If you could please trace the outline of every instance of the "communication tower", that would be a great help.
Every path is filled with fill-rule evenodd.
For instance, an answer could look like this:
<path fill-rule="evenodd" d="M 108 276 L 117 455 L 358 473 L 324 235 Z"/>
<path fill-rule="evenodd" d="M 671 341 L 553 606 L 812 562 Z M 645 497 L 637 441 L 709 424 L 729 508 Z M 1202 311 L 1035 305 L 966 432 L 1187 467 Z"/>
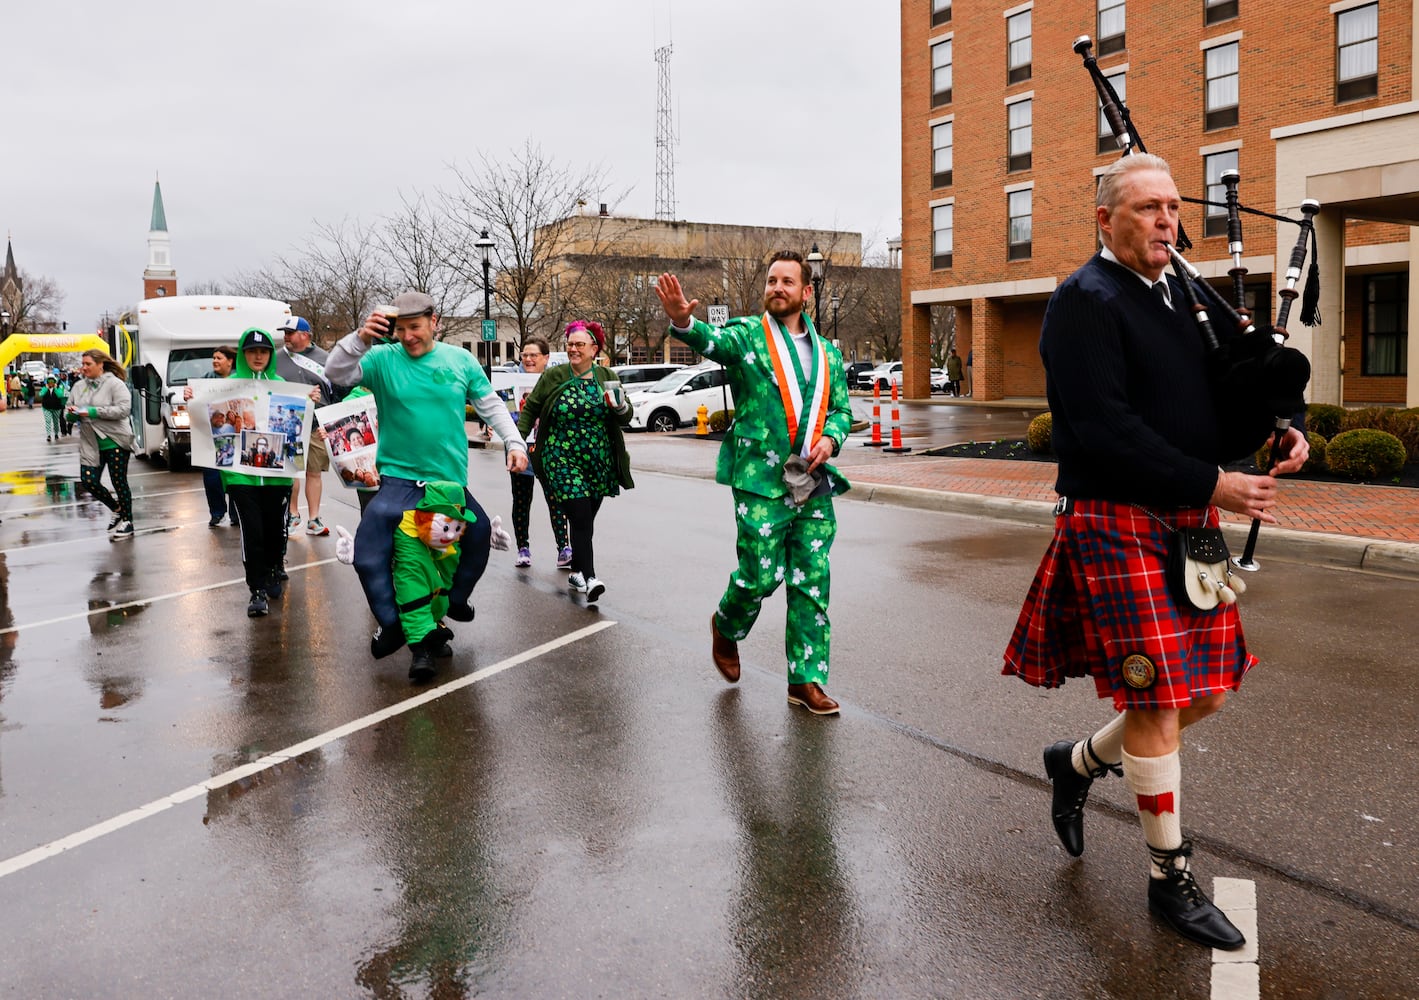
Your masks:
<path fill-rule="evenodd" d="M 657 160 L 655 216 L 656 220 L 673 220 L 675 216 L 674 173 L 674 149 L 677 139 L 675 134 L 671 101 L 671 89 L 669 64 L 673 48 L 673 43 L 655 49 L 655 59 L 658 64 L 658 94 L 656 148 Z"/>

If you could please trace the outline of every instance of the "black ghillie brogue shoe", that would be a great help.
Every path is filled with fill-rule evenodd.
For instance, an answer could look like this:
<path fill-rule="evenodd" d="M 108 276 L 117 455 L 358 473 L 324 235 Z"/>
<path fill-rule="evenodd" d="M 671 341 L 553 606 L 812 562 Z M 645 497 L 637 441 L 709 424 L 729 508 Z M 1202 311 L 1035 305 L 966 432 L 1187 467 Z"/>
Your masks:
<path fill-rule="evenodd" d="M 1101 763 L 1089 776 L 1079 775 L 1072 765 L 1072 751 L 1075 743 L 1071 741 L 1060 741 L 1044 749 L 1043 758 L 1046 772 L 1053 786 L 1052 807 L 1051 814 L 1054 828 L 1063 846 L 1071 856 L 1078 857 L 1083 853 L 1083 811 L 1094 779 L 1106 777 L 1110 772 L 1121 773 L 1119 766 Z"/>
<path fill-rule="evenodd" d="M 1224 950 L 1236 950 L 1246 944 L 1245 938 L 1226 916 L 1204 893 L 1189 869 L 1178 866 L 1178 860 L 1192 856 L 1192 842 L 1185 840 L 1177 850 L 1165 851 L 1149 847 L 1154 860 L 1166 874 L 1162 879 L 1149 878 L 1148 903 L 1150 912 L 1166 921 L 1181 936 L 1197 943 Z"/>

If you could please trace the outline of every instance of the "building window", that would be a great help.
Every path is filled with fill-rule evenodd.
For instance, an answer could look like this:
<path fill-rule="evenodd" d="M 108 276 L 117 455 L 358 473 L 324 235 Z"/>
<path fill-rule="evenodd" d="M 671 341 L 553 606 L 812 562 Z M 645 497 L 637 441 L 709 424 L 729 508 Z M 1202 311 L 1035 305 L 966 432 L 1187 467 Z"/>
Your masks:
<path fill-rule="evenodd" d="M 1098 126 L 1097 149 L 1098 153 L 1119 152 L 1120 148 L 1103 111 L 1102 100 L 1100 103 L 1098 117 Z M 1127 94 L 1126 75 L 1125 71 L 1105 76 L 1107 81 L 1111 84 L 1118 96 L 1120 103 L 1126 103 Z"/>
<path fill-rule="evenodd" d="M 1365 275 L 1364 282 L 1363 347 L 1362 374 L 1368 376 L 1407 376 L 1407 329 L 1408 307 L 1407 303 L 1408 277 L 1406 273 Z"/>
<path fill-rule="evenodd" d="M 950 23 L 951 19 L 951 0 L 933 0 L 932 7 L 931 26 L 935 27 Z"/>
<path fill-rule="evenodd" d="M 931 46 L 932 66 L 932 82 L 933 86 L 932 103 L 933 107 L 950 103 L 952 99 L 952 39 L 947 39 Z"/>
<path fill-rule="evenodd" d="M 1032 189 L 1008 192 L 1008 243 L 1007 260 L 1028 259 L 1031 255 L 1032 225 Z"/>
<path fill-rule="evenodd" d="M 1338 13 L 1336 17 L 1337 59 L 1336 98 L 1338 102 L 1377 97 L 1378 37 L 1378 3 L 1373 3 Z"/>
<path fill-rule="evenodd" d="M 1014 84 L 1031 79 L 1032 47 L 1031 10 L 1025 10 L 1006 19 L 1008 46 L 1007 61 L 1008 69 L 1007 84 Z"/>
<path fill-rule="evenodd" d="M 943 187 L 952 185 L 953 153 L 953 122 L 949 121 L 932 126 L 933 166 L 932 187 Z"/>
<path fill-rule="evenodd" d="M 1014 102 L 1007 106 L 1008 129 L 1007 140 L 1007 172 L 1030 170 L 1032 163 L 1032 100 L 1028 99 Z"/>
<path fill-rule="evenodd" d="M 1206 190 L 1205 197 L 1208 202 L 1224 203 L 1226 198 L 1226 189 L 1221 180 L 1222 174 L 1226 171 L 1239 169 L 1239 151 L 1232 150 L 1205 156 L 1204 165 Z M 1209 204 L 1205 208 L 1204 237 L 1223 236 L 1227 235 L 1227 208 Z"/>
<path fill-rule="evenodd" d="M 1097 53 L 1101 56 L 1121 51 L 1125 48 L 1125 29 L 1126 25 L 1125 0 L 1098 0 L 1097 29 Z"/>
<path fill-rule="evenodd" d="M 1208 49 L 1204 52 L 1206 81 L 1205 100 L 1205 129 L 1209 130 L 1235 126 L 1239 119 L 1239 43 L 1233 42 Z"/>
<path fill-rule="evenodd" d="M 1237 17 L 1239 12 L 1238 0 L 1204 0 L 1204 25 L 1210 25 Z"/>
<path fill-rule="evenodd" d="M 944 269 L 952 267 L 954 204 L 934 206 L 932 210 L 933 234 L 933 246 L 932 269 Z"/>

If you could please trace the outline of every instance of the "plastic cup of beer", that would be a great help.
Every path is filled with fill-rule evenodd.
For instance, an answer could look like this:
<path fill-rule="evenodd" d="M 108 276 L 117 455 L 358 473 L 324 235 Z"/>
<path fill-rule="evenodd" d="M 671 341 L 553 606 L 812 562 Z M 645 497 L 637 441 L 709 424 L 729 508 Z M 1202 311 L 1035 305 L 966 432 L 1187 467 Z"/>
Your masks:
<path fill-rule="evenodd" d="M 623 391 L 621 381 L 614 379 L 605 381 L 604 386 L 608 405 L 615 409 L 620 409 L 623 404 Z"/>
<path fill-rule="evenodd" d="M 388 324 L 388 328 L 384 339 L 393 339 L 395 335 L 395 323 L 399 315 L 399 310 L 394 306 L 387 304 L 383 304 L 375 307 L 375 312 L 383 316 Z"/>

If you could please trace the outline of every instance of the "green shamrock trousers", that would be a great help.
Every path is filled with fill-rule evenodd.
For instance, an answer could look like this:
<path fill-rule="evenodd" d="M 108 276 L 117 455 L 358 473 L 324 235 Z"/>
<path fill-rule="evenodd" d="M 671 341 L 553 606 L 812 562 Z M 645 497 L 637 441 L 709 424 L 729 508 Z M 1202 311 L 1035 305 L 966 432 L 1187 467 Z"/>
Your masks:
<path fill-rule="evenodd" d="M 830 626 L 828 612 L 830 578 L 829 551 L 837 531 L 831 495 L 815 498 L 796 508 L 788 497 L 774 499 L 734 489 L 738 563 L 719 605 L 716 626 L 722 636 L 738 641 L 746 638 L 758 617 L 763 600 L 772 594 L 782 582 L 787 584 L 787 623 L 784 641 L 789 684 L 826 683 L 829 669 Z"/>

